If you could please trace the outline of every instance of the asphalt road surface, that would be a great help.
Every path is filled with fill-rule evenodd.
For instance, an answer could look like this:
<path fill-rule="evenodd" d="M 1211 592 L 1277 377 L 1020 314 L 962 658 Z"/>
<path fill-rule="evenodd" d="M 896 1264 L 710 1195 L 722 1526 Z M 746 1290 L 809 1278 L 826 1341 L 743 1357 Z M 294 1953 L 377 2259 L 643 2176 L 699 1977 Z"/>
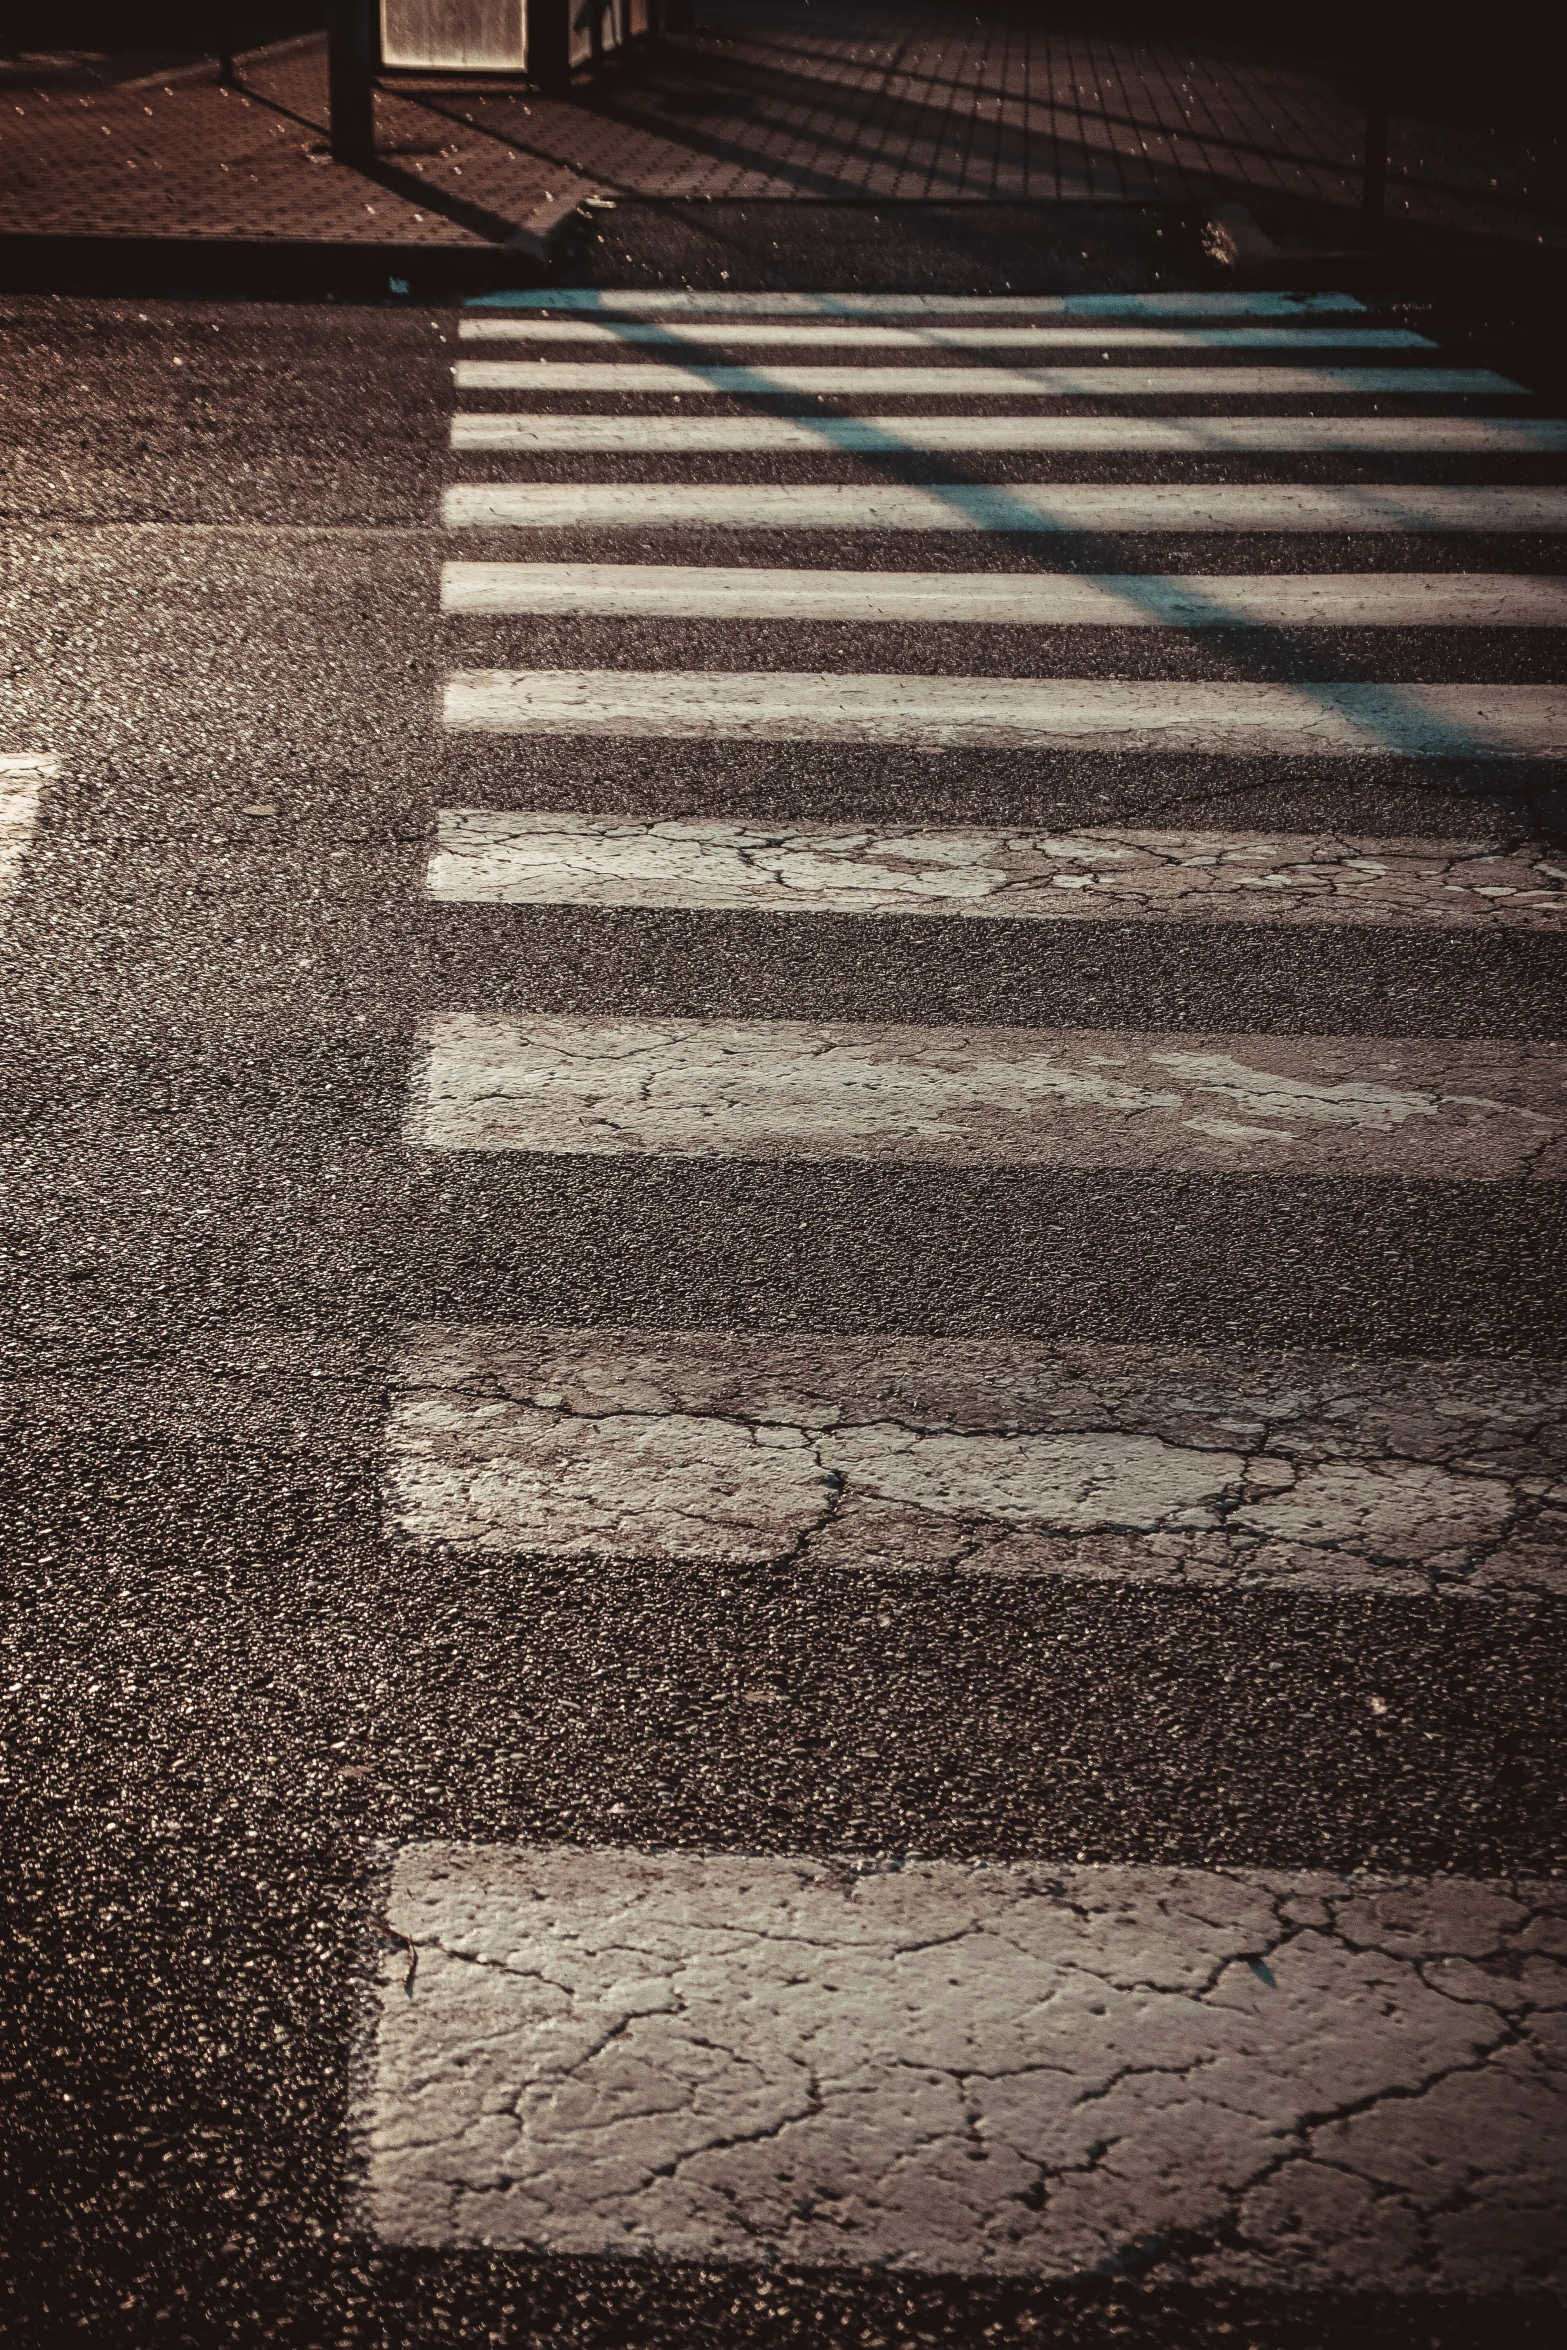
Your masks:
<path fill-rule="evenodd" d="M 4 819 L 7 1342 L 8 2086 L 14 2339 L 138 2343 L 1523 2343 L 1554 2335 L 1564 2288 L 1563 1489 L 1563 615 L 1557 596 L 1567 445 L 1530 344 L 1408 310 L 708 312 L 644 306 L 629 341 L 589 310 L 9 299 Z"/>

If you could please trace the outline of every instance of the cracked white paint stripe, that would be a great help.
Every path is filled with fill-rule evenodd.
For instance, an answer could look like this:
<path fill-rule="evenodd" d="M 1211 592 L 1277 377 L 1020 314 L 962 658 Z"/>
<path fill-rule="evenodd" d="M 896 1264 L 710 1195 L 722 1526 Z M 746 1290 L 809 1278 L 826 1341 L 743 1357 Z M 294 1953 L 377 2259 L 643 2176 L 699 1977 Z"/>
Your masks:
<path fill-rule="evenodd" d="M 1415 365 L 1387 367 L 1315 367 L 1286 365 L 1158 366 L 969 367 L 956 363 L 928 367 L 913 363 L 879 365 L 672 365 L 653 360 L 570 361 L 544 360 L 458 360 L 452 370 L 457 389 L 523 391 L 537 395 L 818 395 L 971 398 L 1389 397 L 1525 396 L 1527 388 L 1490 369 Z"/>
<path fill-rule="evenodd" d="M 425 1039 L 406 1128 L 411 1143 L 443 1150 L 916 1162 L 1210 1171 L 1291 1169 L 1322 1174 L 1489 1180 L 1567 1176 L 1567 1047 L 1507 1042 L 1257 1037 L 779 1021 L 451 1015 L 436 1016 Z"/>
<path fill-rule="evenodd" d="M 354 2096 L 360 2223 L 383 2244 L 1058 2278 L 1150 2271 L 1193 2284 L 1445 2296 L 1561 2291 L 1567 2111 L 1558 2029 L 1567 1998 L 1567 1895 L 1560 1884 L 1028 1863 L 898 1862 L 425 1842 L 402 1846 L 374 1894 L 377 1914 L 414 1944 L 416 1969 L 380 1934 Z"/>
<path fill-rule="evenodd" d="M 55 755 L 46 753 L 0 754 L 0 899 L 9 894 L 16 882 L 22 861 L 35 829 L 40 801 L 45 784 L 59 774 L 59 761 Z"/>
<path fill-rule="evenodd" d="M 621 322 L 489 316 L 461 320 L 459 339 L 664 347 L 726 343 L 757 347 L 802 349 L 850 346 L 856 349 L 1034 349 L 1044 352 L 1072 348 L 1267 349 L 1429 351 L 1437 347 L 1428 339 L 1408 329 L 1306 325 L 1184 326 L 1163 323 L 1058 325 L 1016 324 L 893 326 L 846 321 L 837 324 Z"/>
<path fill-rule="evenodd" d="M 1567 1597 L 1567 1383 L 1559 1365 L 1431 1363 L 1109 1345 L 1063 1348 L 1025 1341 L 511 1327 L 427 1326 L 410 1331 L 393 1387 L 385 1506 L 393 1532 L 409 1543 L 469 1553 L 665 1559 L 921 1575 L 1044 1576 L 1226 1588 L 1285 1587 L 1401 1593 L 1535 1590 Z"/>
<path fill-rule="evenodd" d="M 1072 834 L 764 824 L 470 808 L 443 810 L 426 880 L 430 897 L 449 903 L 556 904 L 777 913 L 921 914 L 1014 920 L 1175 919 L 1559 930 L 1567 918 L 1567 858 L 1540 846 L 1503 850 L 1481 842 L 1296 835 L 1095 830 Z"/>
<path fill-rule="evenodd" d="M 733 316 L 844 316 L 855 317 L 995 314 L 1008 317 L 1121 318 L 1303 318 L 1364 312 L 1363 302 L 1346 292 L 1176 291 L 1169 292 L 1018 295 L 785 291 L 705 292 L 701 290 L 558 288 L 502 291 L 469 298 L 466 309 L 484 312 L 520 311 Z"/>
<path fill-rule="evenodd" d="M 1525 574 L 1405 573 L 1187 575 L 829 570 L 640 564 L 452 562 L 443 567 L 441 598 L 445 612 L 708 619 L 1126 627 L 1567 627 L 1567 578 Z"/>
<path fill-rule="evenodd" d="M 1567 450 L 1567 422 L 1543 418 L 1331 416 L 1132 417 L 1104 416 L 863 417 L 534 415 L 510 413 L 456 413 L 451 424 L 452 447 L 551 453 L 854 452 L 1025 450 L 1040 452 L 1101 451 L 1197 455 L 1259 452 L 1481 454 L 1549 454 Z"/>
<path fill-rule="evenodd" d="M 471 670 L 451 674 L 444 693 L 444 723 L 451 730 L 517 734 L 776 742 L 812 741 L 948 749 L 1092 750 L 1254 756 L 1492 759 L 1561 757 L 1567 749 L 1567 689 L 1559 685 L 1403 685 L 1016 679 L 935 675 L 668 670 Z"/>
<path fill-rule="evenodd" d="M 801 485 L 504 483 L 456 485 L 444 494 L 443 517 L 447 527 L 583 529 L 794 529 L 1010 533 L 1115 532 L 1142 535 L 1158 532 L 1561 532 L 1567 529 L 1567 489 L 1352 485 L 1227 484 Z"/>

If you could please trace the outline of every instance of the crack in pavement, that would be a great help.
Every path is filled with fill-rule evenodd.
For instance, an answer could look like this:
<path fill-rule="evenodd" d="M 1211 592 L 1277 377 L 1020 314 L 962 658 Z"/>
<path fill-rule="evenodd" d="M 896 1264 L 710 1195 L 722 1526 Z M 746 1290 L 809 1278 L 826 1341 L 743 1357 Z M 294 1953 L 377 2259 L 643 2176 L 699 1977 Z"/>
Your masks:
<path fill-rule="evenodd" d="M 412 1145 L 443 1151 L 621 1152 L 646 1155 L 1213 1170 L 1255 1168 L 1259 1141 L 1276 1164 L 1322 1173 L 1475 1180 L 1548 1179 L 1559 1171 L 1567 1117 L 1567 1065 L 1558 1046 L 1490 1040 L 1273 1039 L 1016 1028 L 682 1018 L 661 1021 L 557 1015 L 517 1018 L 447 1012 L 429 1024 L 405 1128 Z M 1215 1095 L 1258 1117 L 1292 1121 L 1266 1130 L 1194 1115 Z"/>
<path fill-rule="evenodd" d="M 732 1341 L 708 1334 L 434 1329 L 413 1335 L 394 1388 L 386 1498 L 398 1538 L 452 1549 L 728 1559 L 749 1565 L 868 1566 L 905 1573 L 1056 1573 L 1226 1584 L 1275 1577 L 1418 1592 L 1567 1588 L 1567 1389 L 1548 1367 L 1347 1363 L 1329 1358 L 1169 1355 L 1162 1365 L 1113 1347 L 1070 1361 L 1025 1345 L 818 1340 Z"/>
<path fill-rule="evenodd" d="M 880 827 L 772 826 L 729 821 L 561 815 L 459 807 L 442 811 L 426 886 L 441 902 L 560 903 L 1028 918 L 1406 924 L 1466 928 L 1556 928 L 1567 913 L 1567 874 L 1546 843 L 1521 838 L 1500 842 L 1092 829 L 1066 834 L 922 831 L 910 825 Z"/>
<path fill-rule="evenodd" d="M 1470 2289 L 1501 2197 L 1534 2218 L 1559 2200 L 1567 2106 L 1550 2018 L 1567 2009 L 1567 1891 L 1558 1886 L 1117 1867 L 837 1863 L 713 1854 L 421 1845 L 398 1856 L 389 1915 L 427 1951 L 418 2002 L 379 1998 L 374 2078 L 360 2117 L 369 2222 L 386 2240 L 570 2252 L 628 2248 L 721 2260 L 765 2257 L 1008 2273 L 1085 2274 L 1130 2256 L 1235 2277 L 1263 2259 L 1277 2279 L 1355 2279 L 1374 2253 L 1382 2290 Z M 1538 2000 L 1453 2001 L 1425 1979 L 1445 1959 L 1508 1962 L 1524 1955 L 1536 1966 Z M 511 1971 L 468 1964 L 485 1951 L 510 1954 Z M 624 1987 L 628 1951 L 641 1972 L 635 1996 Z M 1507 2289 L 1511 2251 L 1488 2255 Z M 537 2008 L 540 1980 L 567 2012 Z M 1280 2216 L 1306 2202 L 1304 2229 Z"/>

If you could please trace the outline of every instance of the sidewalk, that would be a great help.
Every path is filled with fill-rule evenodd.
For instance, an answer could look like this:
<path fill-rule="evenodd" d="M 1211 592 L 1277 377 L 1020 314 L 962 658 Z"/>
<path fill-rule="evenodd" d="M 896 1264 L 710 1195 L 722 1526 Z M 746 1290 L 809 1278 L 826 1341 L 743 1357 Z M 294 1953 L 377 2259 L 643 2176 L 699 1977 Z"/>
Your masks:
<path fill-rule="evenodd" d="M 1354 71 L 1276 50 L 1049 23 L 1038 8 L 976 10 L 936 0 L 706 0 L 703 27 L 561 99 L 454 82 L 384 89 L 376 99 L 379 163 L 367 174 L 335 164 L 328 155 L 324 39 L 257 54 L 241 65 L 241 88 L 225 92 L 206 74 L 113 87 L 52 77 L 5 89 L 0 117 L 0 187 L 6 236 L 279 241 L 476 255 L 537 241 L 584 198 L 1154 202 L 1196 206 L 1242 200 L 1282 244 L 1348 244 L 1356 232 L 1363 102 Z M 1394 233 L 1412 248 L 1567 249 L 1567 141 L 1394 114 L 1387 209 Z"/>

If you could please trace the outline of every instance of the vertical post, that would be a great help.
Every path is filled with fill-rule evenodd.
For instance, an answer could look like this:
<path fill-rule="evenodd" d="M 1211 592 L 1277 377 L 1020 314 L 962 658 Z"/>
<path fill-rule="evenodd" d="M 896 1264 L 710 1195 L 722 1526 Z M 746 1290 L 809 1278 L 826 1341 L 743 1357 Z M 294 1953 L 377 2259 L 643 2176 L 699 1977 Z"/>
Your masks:
<path fill-rule="evenodd" d="M 226 4 L 220 4 L 216 11 L 218 79 L 220 86 L 231 87 L 235 80 L 233 17 L 232 8 Z"/>
<path fill-rule="evenodd" d="M 590 54 L 590 69 L 592 77 L 596 82 L 602 72 L 604 57 L 603 22 L 604 0 L 589 0 L 591 12 L 589 22 Z"/>
<path fill-rule="evenodd" d="M 1389 127 L 1391 67 L 1390 42 L 1384 32 L 1375 33 L 1368 67 L 1365 140 L 1362 167 L 1362 241 L 1369 247 L 1379 247 L 1383 236 Z"/>
<path fill-rule="evenodd" d="M 371 15 L 377 0 L 327 0 L 330 140 L 334 160 L 358 166 L 371 162 L 374 154 L 373 72 L 380 45 Z"/>
<path fill-rule="evenodd" d="M 527 0 L 527 68 L 529 80 L 546 91 L 562 91 L 570 86 L 571 22 L 572 0 Z"/>

